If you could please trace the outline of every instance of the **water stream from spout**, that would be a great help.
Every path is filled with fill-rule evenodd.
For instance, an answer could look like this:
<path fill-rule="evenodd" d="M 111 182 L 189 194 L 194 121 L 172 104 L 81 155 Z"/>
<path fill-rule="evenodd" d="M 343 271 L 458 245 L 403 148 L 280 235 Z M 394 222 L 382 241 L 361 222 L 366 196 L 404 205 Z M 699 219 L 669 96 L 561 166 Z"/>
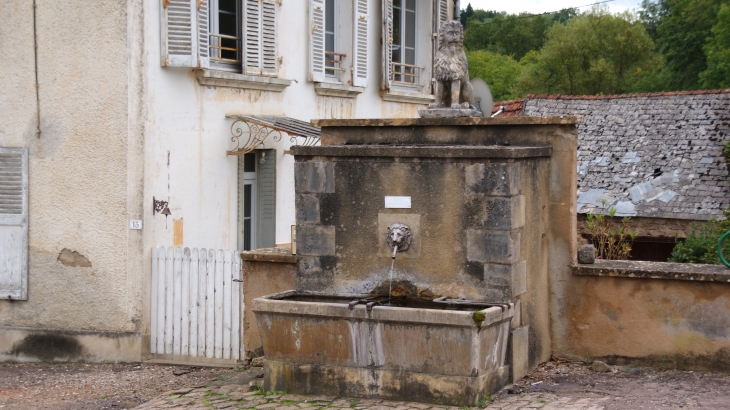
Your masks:
<path fill-rule="evenodd" d="M 394 247 L 390 272 L 390 279 L 389 294 L 388 305 L 391 305 L 392 291 L 392 283 L 394 264 L 398 248 L 397 244 Z"/>

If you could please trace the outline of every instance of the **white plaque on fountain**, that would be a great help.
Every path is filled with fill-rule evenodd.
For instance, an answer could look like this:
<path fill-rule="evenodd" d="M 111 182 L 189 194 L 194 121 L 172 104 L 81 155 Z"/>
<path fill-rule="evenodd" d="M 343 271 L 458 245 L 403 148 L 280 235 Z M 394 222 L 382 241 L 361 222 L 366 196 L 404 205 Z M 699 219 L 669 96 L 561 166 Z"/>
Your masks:
<path fill-rule="evenodd" d="M 385 208 L 400 209 L 411 209 L 411 196 L 385 196 Z"/>

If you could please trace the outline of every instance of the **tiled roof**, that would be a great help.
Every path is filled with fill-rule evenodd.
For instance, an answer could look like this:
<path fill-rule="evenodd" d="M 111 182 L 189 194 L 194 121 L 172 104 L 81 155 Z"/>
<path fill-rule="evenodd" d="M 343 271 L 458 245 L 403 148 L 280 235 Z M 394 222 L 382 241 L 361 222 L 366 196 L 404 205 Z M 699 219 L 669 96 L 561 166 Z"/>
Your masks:
<path fill-rule="evenodd" d="M 512 117 L 521 116 L 524 108 L 524 99 L 514 99 L 516 100 L 504 101 L 493 104 L 492 115 L 499 111 L 504 106 L 504 110 L 497 116 L 502 117 Z"/>
<path fill-rule="evenodd" d="M 730 90 L 710 90 L 604 96 L 566 96 L 528 95 L 524 101 L 496 102 L 494 106 L 523 104 L 523 108 L 510 111 L 510 116 L 523 115 L 547 116 L 558 115 L 583 115 L 585 121 L 579 125 L 578 178 L 579 212 L 600 211 L 603 202 L 616 208 L 619 215 L 701 220 L 722 215 L 722 210 L 730 205 L 730 187 L 728 183 L 728 168 L 722 152 L 724 144 L 730 139 Z"/>

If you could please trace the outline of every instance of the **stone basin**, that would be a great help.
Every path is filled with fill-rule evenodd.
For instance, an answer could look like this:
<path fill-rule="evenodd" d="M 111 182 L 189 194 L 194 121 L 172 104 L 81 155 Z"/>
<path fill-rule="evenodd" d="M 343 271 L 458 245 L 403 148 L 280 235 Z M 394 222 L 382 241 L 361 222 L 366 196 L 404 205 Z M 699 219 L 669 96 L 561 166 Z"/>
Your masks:
<path fill-rule="evenodd" d="M 351 308 L 347 304 L 359 296 L 335 297 L 300 291 L 290 291 L 255 299 L 253 305 L 266 357 L 264 386 L 265 391 L 285 391 L 289 393 L 360 397 L 373 397 L 395 400 L 406 400 L 460 406 L 473 406 L 508 383 L 509 370 L 505 363 L 513 306 L 488 308 L 468 307 L 449 309 L 437 303 L 422 302 L 405 303 L 406 307 L 396 306 L 374 306 L 370 311 L 362 303 Z"/>

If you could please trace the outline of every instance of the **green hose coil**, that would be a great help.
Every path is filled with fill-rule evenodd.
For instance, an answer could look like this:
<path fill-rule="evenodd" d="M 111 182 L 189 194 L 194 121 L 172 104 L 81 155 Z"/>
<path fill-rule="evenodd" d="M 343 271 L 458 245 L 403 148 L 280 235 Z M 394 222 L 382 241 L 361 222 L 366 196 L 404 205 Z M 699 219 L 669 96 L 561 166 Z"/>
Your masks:
<path fill-rule="evenodd" d="M 730 237 L 730 231 L 728 231 L 720 237 L 717 247 L 717 252 L 720 260 L 726 267 L 730 268 L 730 262 L 728 262 L 723 254 L 723 243 L 726 239 Z"/>

